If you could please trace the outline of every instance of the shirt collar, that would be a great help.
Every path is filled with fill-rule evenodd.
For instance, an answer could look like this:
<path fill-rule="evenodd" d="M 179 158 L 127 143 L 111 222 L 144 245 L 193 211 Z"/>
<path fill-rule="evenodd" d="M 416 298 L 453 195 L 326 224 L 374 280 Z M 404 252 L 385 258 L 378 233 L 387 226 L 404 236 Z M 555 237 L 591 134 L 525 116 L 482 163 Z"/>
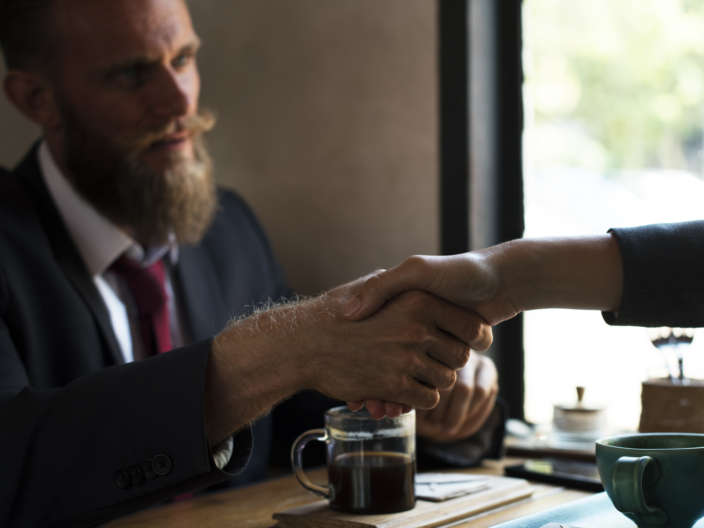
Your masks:
<path fill-rule="evenodd" d="M 103 274 L 107 269 L 123 252 L 128 251 L 128 256 L 149 264 L 169 252 L 173 263 L 177 257 L 177 247 L 173 234 L 166 246 L 146 250 L 99 212 L 73 189 L 60 170 L 49 149 L 46 141 L 42 141 L 38 155 L 40 169 L 50 194 L 79 251 L 90 274 L 94 276 Z"/>

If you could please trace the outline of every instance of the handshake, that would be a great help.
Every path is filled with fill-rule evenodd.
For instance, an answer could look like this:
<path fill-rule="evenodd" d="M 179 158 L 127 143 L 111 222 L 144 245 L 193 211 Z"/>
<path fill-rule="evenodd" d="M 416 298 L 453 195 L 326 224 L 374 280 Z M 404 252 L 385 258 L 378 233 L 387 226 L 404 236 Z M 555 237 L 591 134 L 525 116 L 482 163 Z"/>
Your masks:
<path fill-rule="evenodd" d="M 477 353 L 469 354 L 469 348 L 480 351 L 488 348 L 492 341 L 492 326 L 511 318 L 523 311 L 540 308 L 575 308 L 614 311 L 620 306 L 622 293 L 622 259 L 616 237 L 605 235 L 543 239 L 520 239 L 476 251 L 449 256 L 412 256 L 393 269 L 374 273 L 330 293 L 340 296 L 340 310 L 346 320 L 360 323 L 395 314 L 398 333 L 392 337 L 401 358 L 406 351 L 406 364 L 396 372 L 403 377 L 383 395 L 367 397 L 365 402 L 352 398 L 345 398 L 353 410 L 365 405 L 373 416 L 397 415 L 409 406 L 427 410 L 418 412 L 418 432 L 439 441 L 459 439 L 477 430 L 490 413 L 498 390 L 496 369 L 489 359 Z M 384 357 L 385 353 L 381 348 L 376 352 Z"/>
<path fill-rule="evenodd" d="M 469 350 L 486 350 L 492 342 L 492 330 L 485 317 L 474 310 L 419 284 L 398 281 L 398 271 L 404 274 L 408 265 L 403 264 L 393 270 L 377 272 L 309 299 L 278 305 L 233 322 L 215 337 L 207 392 L 206 423 L 209 438 L 216 442 L 225 438 L 242 425 L 265 413 L 276 403 L 302 390 L 314 390 L 338 400 L 347 401 L 353 410 L 366 406 L 373 417 L 394 416 L 409 408 L 417 409 L 416 431 L 419 435 L 438 442 L 450 442 L 468 437 L 479 429 L 491 413 L 498 391 L 498 376 L 493 361 Z M 420 257 L 408 259 L 412 267 Z"/>
<path fill-rule="evenodd" d="M 341 286 L 310 302 L 326 304 L 330 314 L 330 320 L 318 316 L 318 337 L 329 334 L 323 329 L 337 327 L 340 333 L 328 342 L 337 352 L 330 362 L 323 363 L 324 354 L 319 355 L 315 367 L 325 378 L 312 387 L 326 394 L 347 401 L 351 410 L 360 410 L 364 405 L 373 417 L 396 416 L 414 406 L 417 410 L 417 430 L 420 435 L 436 441 L 449 442 L 469 436 L 478 430 L 493 410 L 498 390 L 498 376 L 493 362 L 487 357 L 469 350 L 486 350 L 492 343 L 492 329 L 485 319 L 474 310 L 440 296 L 430 287 L 420 283 L 415 274 L 422 276 L 426 261 L 435 257 L 412 257 L 400 266 L 388 271 L 378 271 L 348 284 Z M 356 400 L 352 392 L 367 395 L 364 400 Z"/>
<path fill-rule="evenodd" d="M 214 347 L 215 363 L 224 363 L 222 384 L 232 388 L 233 371 L 250 382 L 241 387 L 241 401 L 262 402 L 235 417 L 234 423 L 243 423 L 268 409 L 264 404 L 272 404 L 302 389 L 312 389 L 345 402 L 354 410 L 366 406 L 372 416 L 397 415 L 409 407 L 417 408 L 417 433 L 436 441 L 453 441 L 470 435 L 480 427 L 492 410 L 498 389 L 496 368 L 488 358 L 469 350 L 486 350 L 492 342 L 492 326 L 527 310 L 547 307 L 615 310 L 620 306 L 622 291 L 622 262 L 617 239 L 608 235 L 554 239 L 522 239 L 467 253 L 448 256 L 412 256 L 391 270 L 378 271 L 304 302 L 281 305 L 237 322 L 216 337 Z M 225 401 L 233 395 L 225 394 L 212 401 Z M 249 352 L 229 355 L 228 350 Z"/>
<path fill-rule="evenodd" d="M 399 267 L 389 271 L 378 271 L 327 293 L 328 300 L 337 306 L 333 309 L 347 322 L 354 322 L 360 328 L 373 325 L 384 332 L 379 348 L 372 346 L 373 353 L 366 359 L 357 358 L 359 368 L 369 367 L 368 380 L 379 378 L 374 394 L 380 394 L 374 399 L 347 401 L 352 411 L 366 407 L 372 417 L 395 416 L 417 407 L 417 434 L 435 441 L 449 442 L 470 436 L 480 428 L 493 409 L 498 391 L 498 375 L 493 362 L 486 356 L 471 351 L 484 351 L 492 344 L 492 330 L 490 325 L 474 311 L 412 286 L 407 291 L 397 277 Z M 375 341 L 375 330 L 365 335 Z M 409 262 L 420 261 L 422 257 L 413 257 Z"/>

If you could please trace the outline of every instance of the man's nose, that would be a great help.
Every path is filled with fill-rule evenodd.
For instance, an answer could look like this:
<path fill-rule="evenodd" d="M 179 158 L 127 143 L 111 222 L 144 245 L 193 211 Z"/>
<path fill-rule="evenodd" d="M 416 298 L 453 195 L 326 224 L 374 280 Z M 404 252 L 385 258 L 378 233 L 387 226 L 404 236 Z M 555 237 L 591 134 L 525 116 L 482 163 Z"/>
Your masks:
<path fill-rule="evenodd" d="M 160 74 L 159 82 L 155 84 L 151 99 L 151 103 L 152 113 L 161 119 L 168 119 L 182 117 L 188 114 L 197 97 L 197 89 L 192 78 L 192 74 L 176 72 L 165 68 Z"/>

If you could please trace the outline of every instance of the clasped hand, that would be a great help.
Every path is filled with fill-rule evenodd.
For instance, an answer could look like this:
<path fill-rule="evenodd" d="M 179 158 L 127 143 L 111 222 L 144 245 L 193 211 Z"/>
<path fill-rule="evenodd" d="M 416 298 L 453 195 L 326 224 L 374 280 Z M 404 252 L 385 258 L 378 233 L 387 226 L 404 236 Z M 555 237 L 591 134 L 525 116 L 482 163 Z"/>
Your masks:
<path fill-rule="evenodd" d="M 498 392 L 498 374 L 492 359 L 473 351 L 466 366 L 458 372 L 457 382 L 451 387 L 439 390 L 439 404 L 432 409 L 416 411 L 417 422 L 416 427 L 419 435 L 437 442 L 450 442 L 466 438 L 478 431 L 490 414 L 494 406 Z M 408 411 L 411 407 L 377 400 L 368 400 L 364 402 L 349 402 L 348 406 L 353 410 L 360 410 L 364 405 L 373 417 L 396 416 L 403 412 Z"/>
<path fill-rule="evenodd" d="M 465 366 L 469 358 L 469 347 L 485 348 L 492 342 L 491 328 L 473 313 L 425 292 L 415 291 L 401 293 L 372 315 L 360 321 L 349 321 L 340 316 L 340 308 L 362 278 L 356 282 L 336 288 L 317 301 L 320 305 L 317 323 L 314 356 L 306 366 L 311 378 L 310 387 L 328 395 L 348 401 L 372 398 L 422 409 L 431 409 L 441 401 L 440 390 L 449 390 L 456 383 L 458 370 Z"/>
<path fill-rule="evenodd" d="M 449 442 L 468 437 L 476 432 L 489 416 L 494 406 L 498 391 L 498 375 L 494 363 L 487 357 L 475 352 L 470 355 L 467 365 L 458 372 L 457 382 L 451 387 L 439 389 L 439 402 L 434 408 L 425 410 L 419 409 L 417 413 L 417 434 L 438 442 Z M 395 416 L 410 409 L 407 405 L 378 400 L 347 402 L 351 410 L 358 410 L 365 406 L 372 417 Z M 490 326 L 474 312 L 465 311 L 465 317 L 474 321 L 483 330 L 477 334 L 482 337 L 464 344 L 477 350 L 484 350 L 490 346 L 492 334 Z M 356 284 L 352 290 L 358 296 L 362 290 L 369 291 L 371 285 L 377 285 L 380 274 L 386 275 L 384 279 L 397 270 L 390 272 L 376 272 L 367 277 L 365 281 Z M 387 301 L 403 289 L 398 280 L 392 282 L 397 288 L 396 292 L 387 291 Z M 368 316 L 371 310 L 367 309 L 364 316 Z"/>

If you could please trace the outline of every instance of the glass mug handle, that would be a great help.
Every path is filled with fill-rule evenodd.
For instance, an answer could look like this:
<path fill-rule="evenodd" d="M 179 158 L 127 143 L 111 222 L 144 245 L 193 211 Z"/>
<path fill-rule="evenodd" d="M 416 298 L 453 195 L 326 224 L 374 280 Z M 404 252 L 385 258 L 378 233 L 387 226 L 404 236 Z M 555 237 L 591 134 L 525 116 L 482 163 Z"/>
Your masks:
<path fill-rule="evenodd" d="M 645 472 L 648 465 L 659 475 L 660 469 L 656 459 L 649 456 L 634 457 L 622 456 L 616 462 L 612 476 L 613 502 L 617 509 L 625 513 L 631 513 L 650 523 L 663 524 L 667 522 L 667 516 L 664 511 L 647 503 L 643 489 Z"/>
<path fill-rule="evenodd" d="M 295 441 L 291 449 L 291 462 L 298 482 L 305 488 L 330 500 L 331 495 L 329 487 L 312 483 L 302 468 L 302 453 L 306 445 L 313 440 L 324 442 L 328 440 L 327 432 L 323 429 L 311 429 L 301 434 Z"/>

